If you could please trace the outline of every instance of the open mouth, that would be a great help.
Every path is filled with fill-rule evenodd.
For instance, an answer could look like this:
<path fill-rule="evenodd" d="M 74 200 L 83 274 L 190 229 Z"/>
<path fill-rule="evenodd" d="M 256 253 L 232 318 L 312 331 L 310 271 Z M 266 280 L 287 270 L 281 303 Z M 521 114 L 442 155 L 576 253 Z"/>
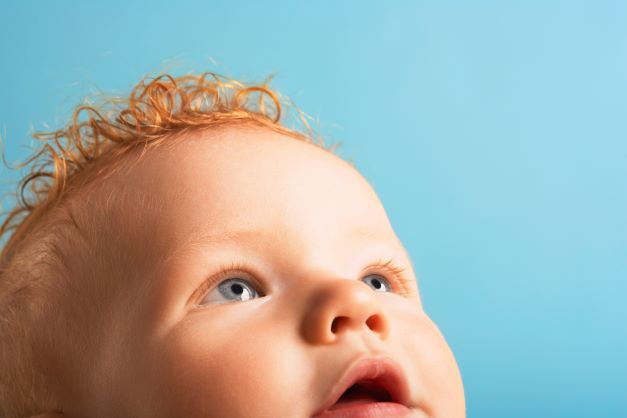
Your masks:
<path fill-rule="evenodd" d="M 410 393 L 407 380 L 399 364 L 389 357 L 380 356 L 378 357 L 362 357 L 353 362 L 347 367 L 334 384 L 326 399 L 313 415 L 317 418 L 337 418 L 392 417 L 409 416 Z"/>
<path fill-rule="evenodd" d="M 330 407 L 329 410 L 335 410 L 361 404 L 380 402 L 392 402 L 393 399 L 389 392 L 375 380 L 364 380 L 355 383 L 346 390 L 337 401 L 337 402 Z"/>

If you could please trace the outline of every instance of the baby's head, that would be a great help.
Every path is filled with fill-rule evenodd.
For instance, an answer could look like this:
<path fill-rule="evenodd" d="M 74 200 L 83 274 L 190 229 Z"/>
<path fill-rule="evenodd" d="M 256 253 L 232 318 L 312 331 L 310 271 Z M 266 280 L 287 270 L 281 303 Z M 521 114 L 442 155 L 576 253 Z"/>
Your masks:
<path fill-rule="evenodd" d="M 24 186 L 35 185 L 34 195 L 11 213 L 0 232 L 16 229 L 3 251 L 0 291 L 0 415 L 7 418 L 35 415 L 96 418 L 125 417 L 289 417 L 335 416 L 356 407 L 385 416 L 459 418 L 465 416 L 463 389 L 455 360 L 440 332 L 424 312 L 410 258 L 396 235 L 375 192 L 354 167 L 306 135 L 279 124 L 280 106 L 275 94 L 264 86 L 247 87 L 232 81 L 189 76 L 173 79 L 166 76 L 138 86 L 121 110 L 106 115 L 87 108 L 87 118 L 77 117 L 67 128 L 43 137 L 59 144 L 48 149 L 50 174 L 25 179 Z"/>

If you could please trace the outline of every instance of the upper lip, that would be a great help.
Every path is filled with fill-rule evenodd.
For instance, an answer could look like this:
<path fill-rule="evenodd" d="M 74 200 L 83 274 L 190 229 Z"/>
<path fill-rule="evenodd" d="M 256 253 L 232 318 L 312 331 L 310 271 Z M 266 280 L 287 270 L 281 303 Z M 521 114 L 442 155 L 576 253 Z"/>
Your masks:
<path fill-rule="evenodd" d="M 340 378 L 333 387 L 330 394 L 322 406 L 316 412 L 314 416 L 320 414 L 328 409 L 335 404 L 346 390 L 359 381 L 368 380 L 374 380 L 390 394 L 393 402 L 399 403 L 408 406 L 410 396 L 407 378 L 399 364 L 389 357 L 385 356 L 379 356 L 375 357 L 361 357 L 354 361 L 345 369 Z"/>

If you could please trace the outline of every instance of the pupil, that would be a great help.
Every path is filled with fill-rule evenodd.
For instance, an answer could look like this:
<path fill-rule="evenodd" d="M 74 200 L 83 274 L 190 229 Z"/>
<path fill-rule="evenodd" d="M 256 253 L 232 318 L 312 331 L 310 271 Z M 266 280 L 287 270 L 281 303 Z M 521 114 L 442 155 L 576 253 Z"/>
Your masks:
<path fill-rule="evenodd" d="M 377 279 L 375 279 L 374 282 L 376 288 L 379 289 L 381 288 L 381 284 L 379 280 Z"/>
<path fill-rule="evenodd" d="M 241 285 L 237 284 L 236 284 L 232 286 L 232 290 L 233 290 L 235 294 L 239 295 L 242 294 L 243 290 L 243 287 Z"/>

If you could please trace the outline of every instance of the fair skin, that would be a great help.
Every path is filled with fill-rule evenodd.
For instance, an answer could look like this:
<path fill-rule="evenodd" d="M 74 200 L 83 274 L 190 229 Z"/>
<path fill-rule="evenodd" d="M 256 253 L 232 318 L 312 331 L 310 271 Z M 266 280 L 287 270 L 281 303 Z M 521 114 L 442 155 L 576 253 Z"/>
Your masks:
<path fill-rule="evenodd" d="M 353 167 L 325 150 L 266 129 L 230 128 L 219 131 L 192 132 L 170 149 L 151 150 L 129 172 L 112 177 L 99 193 L 122 187 L 129 193 L 114 203 L 127 220 L 114 232 L 128 259 L 142 261 L 117 274 L 102 274 L 98 301 L 108 314 L 105 330 L 94 325 L 94 337 L 80 371 L 85 385 L 77 385 L 63 394 L 64 416 L 87 417 L 279 417 L 308 418 L 320 407 L 340 373 L 360 354 L 387 355 L 400 364 L 409 380 L 413 417 L 465 418 L 464 397 L 460 375 L 453 356 L 439 330 L 424 312 L 410 259 L 396 235 L 375 192 Z M 143 195 L 159 201 L 160 209 L 134 211 Z M 396 277 L 376 264 L 392 259 L 404 271 Z M 389 284 L 389 288 L 374 289 L 372 277 Z M 220 267 L 235 264 L 239 267 L 220 274 Z"/>

